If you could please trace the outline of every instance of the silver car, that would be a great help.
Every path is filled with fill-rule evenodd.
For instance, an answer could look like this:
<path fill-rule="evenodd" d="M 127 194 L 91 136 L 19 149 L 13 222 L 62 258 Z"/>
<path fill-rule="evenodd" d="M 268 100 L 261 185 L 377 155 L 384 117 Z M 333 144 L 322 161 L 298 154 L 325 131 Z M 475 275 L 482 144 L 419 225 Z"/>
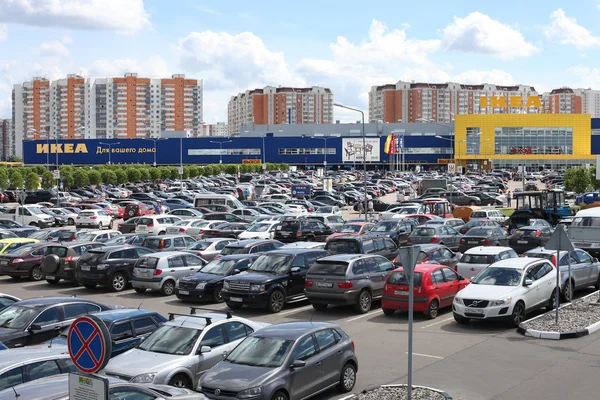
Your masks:
<path fill-rule="evenodd" d="M 458 231 L 450 227 L 443 225 L 439 226 L 424 225 L 414 228 L 408 238 L 408 242 L 413 245 L 422 244 L 427 244 L 431 243 L 436 244 L 442 244 L 453 250 L 458 250 L 460 240 L 462 236 Z"/>
<path fill-rule="evenodd" d="M 207 261 L 212 261 L 224 249 L 226 245 L 235 241 L 235 239 L 227 238 L 208 238 L 206 239 L 200 240 L 189 247 L 183 250 L 184 251 L 189 253 L 194 254 L 202 258 Z"/>
<path fill-rule="evenodd" d="M 166 214 L 178 216 L 180 218 L 184 220 L 189 219 L 196 219 L 201 218 L 203 217 L 203 213 L 199 211 L 194 209 L 189 209 L 179 208 L 170 211 Z"/>
<path fill-rule="evenodd" d="M 244 318 L 234 317 L 229 313 L 185 314 L 169 314 L 169 321 L 155 331 L 136 348 L 112 358 L 104 370 L 104 374 L 137 383 L 167 384 L 173 386 L 192 389 L 197 387 L 200 377 L 207 371 L 218 363 L 245 338 L 255 331 L 270 324 L 252 321 Z"/>
<path fill-rule="evenodd" d="M 203 259 L 187 252 L 177 251 L 154 253 L 139 258 L 134 267 L 131 282 L 133 287 L 137 293 L 144 293 L 147 289 L 159 291 L 166 296 L 171 296 L 174 292 L 176 281 L 185 276 L 193 274 L 199 271 L 206 263 Z"/>
<path fill-rule="evenodd" d="M 326 226 L 331 227 L 332 231 L 336 231 L 344 225 L 345 221 L 341 216 L 333 214 L 324 214 L 319 213 L 315 214 L 311 214 L 306 217 L 309 219 L 313 219 L 317 220 L 321 222 Z"/>

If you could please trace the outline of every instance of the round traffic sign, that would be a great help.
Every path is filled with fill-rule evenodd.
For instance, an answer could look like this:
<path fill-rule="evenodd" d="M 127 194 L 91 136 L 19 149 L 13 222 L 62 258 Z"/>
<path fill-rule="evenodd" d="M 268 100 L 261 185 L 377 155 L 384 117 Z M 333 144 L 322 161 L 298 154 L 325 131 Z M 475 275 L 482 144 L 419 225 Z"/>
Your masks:
<path fill-rule="evenodd" d="M 109 361 L 112 348 L 112 344 L 108 330 L 104 322 L 97 317 L 92 315 L 87 315 L 76 319 L 69 328 L 67 340 L 70 357 L 77 368 L 84 373 L 94 373 L 104 368 Z"/>

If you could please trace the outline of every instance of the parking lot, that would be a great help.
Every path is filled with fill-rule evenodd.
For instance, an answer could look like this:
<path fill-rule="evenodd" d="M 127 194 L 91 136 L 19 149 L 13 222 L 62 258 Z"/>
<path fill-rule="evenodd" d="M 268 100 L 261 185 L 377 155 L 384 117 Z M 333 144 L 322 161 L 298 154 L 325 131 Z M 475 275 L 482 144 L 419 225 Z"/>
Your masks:
<path fill-rule="evenodd" d="M 413 352 L 414 384 L 430 386 L 445 390 L 456 399 L 519 399 L 526 393 L 528 399 L 590 398 L 597 397 L 595 377 L 600 366 L 600 337 L 593 335 L 575 340 L 557 342 L 536 340 L 523 337 L 504 324 L 476 321 L 466 325 L 457 325 L 449 310 L 443 310 L 436 320 L 428 320 L 419 314 L 415 315 Z M 372 310 L 365 314 L 355 314 L 351 307 L 330 307 L 323 311 L 315 311 L 307 301 L 286 306 L 279 314 L 268 314 L 265 310 L 244 308 L 234 311 L 236 315 L 271 323 L 299 321 L 326 321 L 338 323 L 355 342 L 357 355 L 360 362 L 355 392 L 374 385 L 405 382 L 407 371 L 407 313 L 398 313 L 391 317 L 383 315 L 379 302 L 374 302 Z M 50 285 L 44 281 L 32 282 L 0 277 L 0 291 L 23 298 L 39 296 L 80 296 L 102 302 L 154 310 L 164 315 L 170 312 L 185 313 L 188 306 L 200 306 L 215 310 L 228 310 L 224 304 L 203 303 L 185 303 L 174 296 L 164 297 L 157 292 L 137 293 L 132 290 L 113 293 L 102 287 L 91 290 L 64 281 L 57 285 Z M 316 397 L 320 399 L 333 399 L 342 397 L 333 390 Z M 355 218 L 358 214 L 344 209 L 344 219 Z M 389 195 L 382 200 L 395 202 L 394 195 Z M 511 190 L 520 185 L 511 181 Z M 582 296 L 590 293 L 591 289 L 578 294 Z"/>

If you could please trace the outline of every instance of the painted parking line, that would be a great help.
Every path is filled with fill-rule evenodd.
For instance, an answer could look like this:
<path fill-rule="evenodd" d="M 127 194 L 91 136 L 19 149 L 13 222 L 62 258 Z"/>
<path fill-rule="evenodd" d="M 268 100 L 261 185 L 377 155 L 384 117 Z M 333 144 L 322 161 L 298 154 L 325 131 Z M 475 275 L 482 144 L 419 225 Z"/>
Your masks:
<path fill-rule="evenodd" d="M 30 287 L 39 285 L 43 282 L 32 282 L 34 283 L 30 283 L 22 285 L 20 286 L 22 287 Z"/>
<path fill-rule="evenodd" d="M 416 356 L 418 356 L 430 358 L 439 359 L 444 359 L 444 357 L 437 356 L 425 354 L 419 353 L 414 353 L 413 351 L 413 355 Z M 405 352 L 405 354 L 408 354 L 408 352 Z"/>
<path fill-rule="evenodd" d="M 346 322 L 352 322 L 356 320 L 364 318 L 378 313 L 381 313 L 382 311 L 381 309 L 377 309 L 375 310 L 370 312 L 353 318 L 346 320 Z"/>
<path fill-rule="evenodd" d="M 277 315 L 284 316 L 307 310 L 313 308 L 312 305 L 308 305 L 310 306 L 305 306 L 297 308 L 283 312 L 281 312 Z"/>
<path fill-rule="evenodd" d="M 423 329 L 438 325 L 452 320 L 455 318 L 451 317 L 443 320 L 438 321 L 434 323 L 429 324 L 421 327 L 421 329 Z"/>

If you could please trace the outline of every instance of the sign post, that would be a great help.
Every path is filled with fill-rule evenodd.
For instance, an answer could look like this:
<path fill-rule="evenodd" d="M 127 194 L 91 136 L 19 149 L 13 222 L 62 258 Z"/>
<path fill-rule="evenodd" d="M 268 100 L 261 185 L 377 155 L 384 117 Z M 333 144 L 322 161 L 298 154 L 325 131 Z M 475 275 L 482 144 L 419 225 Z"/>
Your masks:
<path fill-rule="evenodd" d="M 448 174 L 454 175 L 456 172 L 456 165 L 453 163 L 449 163 L 447 166 L 447 170 Z"/>
<path fill-rule="evenodd" d="M 68 348 L 71 359 L 81 374 L 75 373 L 69 374 L 69 399 L 74 400 L 108 400 L 109 390 L 108 379 L 93 374 L 105 367 L 109 361 L 112 350 L 112 342 L 107 328 L 103 321 L 92 315 L 78 317 L 69 328 L 67 339 Z"/>
<path fill-rule="evenodd" d="M 560 294 L 560 252 L 565 251 L 569 252 L 567 258 L 570 259 L 570 252 L 575 250 L 562 225 L 558 225 L 545 246 L 546 249 L 557 251 L 556 258 L 556 266 L 557 270 L 556 281 L 555 309 L 556 309 L 555 322 L 558 323 L 558 314 Z M 571 270 L 569 260 L 569 282 L 571 278 L 570 274 Z"/>
<path fill-rule="evenodd" d="M 408 326 L 408 386 L 407 388 L 408 400 L 412 400 L 412 357 L 413 353 L 412 349 L 413 339 L 413 315 L 414 293 L 414 278 L 413 280 L 414 271 L 420 251 L 420 246 L 409 246 L 405 247 L 401 247 L 398 254 L 406 277 L 407 277 L 409 283 Z"/>
<path fill-rule="evenodd" d="M 292 185 L 291 189 L 292 193 L 292 196 L 310 196 L 311 192 L 310 186 L 308 185 Z"/>

